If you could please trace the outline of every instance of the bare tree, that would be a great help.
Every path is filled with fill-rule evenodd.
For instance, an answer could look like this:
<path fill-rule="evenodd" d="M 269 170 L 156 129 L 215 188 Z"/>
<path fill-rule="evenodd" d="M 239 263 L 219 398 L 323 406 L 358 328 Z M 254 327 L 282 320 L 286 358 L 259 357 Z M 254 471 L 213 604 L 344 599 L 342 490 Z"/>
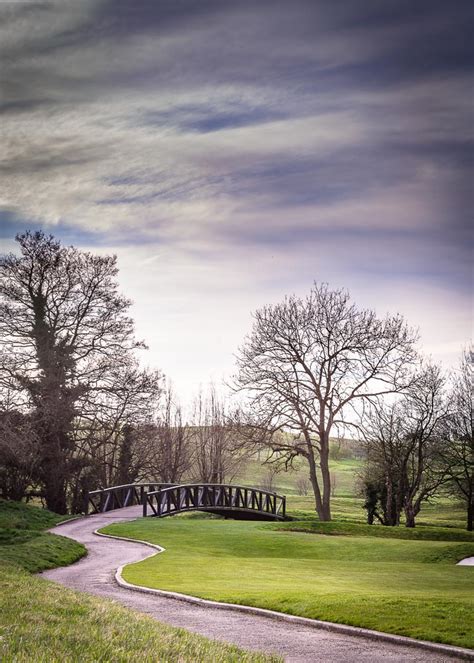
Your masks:
<path fill-rule="evenodd" d="M 131 483 L 144 478 L 150 459 L 150 454 L 147 448 L 149 426 L 161 392 L 161 374 L 157 371 L 142 370 L 132 356 L 127 363 L 106 371 L 96 389 L 91 389 L 87 398 L 81 402 L 81 414 L 75 419 L 73 430 L 75 449 L 71 466 L 71 476 L 68 482 L 73 511 L 82 511 L 84 500 L 84 493 L 93 488 Z"/>
<path fill-rule="evenodd" d="M 365 499 L 365 506 L 368 516 L 368 523 L 372 525 L 376 517 L 383 525 L 392 526 L 399 525 L 403 508 L 402 471 L 402 458 L 404 454 L 404 443 L 405 435 L 403 411 L 398 403 L 389 405 L 382 402 L 373 404 L 366 410 L 362 429 L 364 433 L 367 455 L 362 480 L 362 489 Z"/>
<path fill-rule="evenodd" d="M 308 478 L 304 476 L 299 476 L 296 481 L 296 485 L 297 491 L 299 496 L 307 496 L 311 486 L 310 482 Z"/>
<path fill-rule="evenodd" d="M 444 432 L 444 443 L 440 450 L 442 466 L 448 481 L 448 488 L 453 495 L 465 503 L 467 520 L 466 526 L 468 531 L 473 531 L 474 505 L 474 453 L 473 430 L 473 375 L 474 353 L 472 349 L 463 353 L 460 369 L 455 377 L 451 397 L 451 412 L 446 424 Z"/>
<path fill-rule="evenodd" d="M 439 489 L 445 480 L 444 472 L 440 471 L 439 454 L 442 443 L 441 434 L 442 426 L 448 415 L 448 403 L 445 397 L 445 379 L 438 366 L 428 364 L 418 371 L 412 384 L 400 400 L 390 404 L 373 406 L 366 416 L 365 433 L 367 448 L 367 478 L 365 482 L 367 497 L 378 491 L 383 517 L 379 518 L 385 525 L 398 525 L 403 510 L 407 527 L 414 527 L 416 518 L 423 502 L 429 500 Z M 372 500 L 366 500 L 372 507 Z"/>
<path fill-rule="evenodd" d="M 422 503 L 434 495 L 445 480 L 444 472 L 440 472 L 438 459 L 439 449 L 441 445 L 441 427 L 448 414 L 448 403 L 445 397 L 445 387 L 446 381 L 439 367 L 434 365 L 427 365 L 417 376 L 414 384 L 409 390 L 405 401 L 406 433 L 406 439 L 407 445 L 403 468 L 406 479 L 404 501 L 404 507 L 406 527 L 415 527 L 415 518 L 419 512 Z"/>
<path fill-rule="evenodd" d="M 131 302 L 118 294 L 116 257 L 96 256 L 63 246 L 51 236 L 28 232 L 17 237 L 21 252 L 20 257 L 13 254 L 3 256 L 0 261 L 0 385 L 21 394 L 24 404 L 32 410 L 40 446 L 40 459 L 38 467 L 38 479 L 43 484 L 47 507 L 59 513 L 67 511 L 67 486 L 76 449 L 73 432 L 74 421 L 80 414 L 84 403 L 97 393 L 108 371 L 127 364 L 130 351 L 142 345 L 134 340 L 133 321 L 126 315 Z"/>
<path fill-rule="evenodd" d="M 279 468 L 276 464 L 271 464 L 266 467 L 265 473 L 261 482 L 261 488 L 266 491 L 273 492 L 275 488 L 275 478 L 279 472 Z"/>
<path fill-rule="evenodd" d="M 166 483 L 179 483 L 190 470 L 193 462 L 192 433 L 191 427 L 183 420 L 183 415 L 181 406 L 177 400 L 171 384 L 168 383 L 156 423 L 149 427 L 146 445 L 146 453 L 149 459 L 147 466 L 149 475 Z"/>
<path fill-rule="evenodd" d="M 255 313 L 253 330 L 239 351 L 237 359 L 238 372 L 235 378 L 236 388 L 249 394 L 248 430 L 252 427 L 256 444 L 266 444 L 285 456 L 290 464 L 297 455 L 307 459 L 317 513 L 323 522 L 331 519 L 330 499 L 329 440 L 332 429 L 351 425 L 350 417 L 363 403 L 387 393 L 396 392 L 406 387 L 408 367 L 415 359 L 414 345 L 416 336 L 399 315 L 379 319 L 373 311 L 357 309 L 350 301 L 348 293 L 342 290 L 331 290 L 325 285 L 315 284 L 306 298 L 288 297 L 280 304 L 264 307 Z M 285 430 L 293 435 L 275 436 L 275 432 Z"/>
<path fill-rule="evenodd" d="M 215 388 L 212 384 L 206 396 L 201 391 L 195 401 L 192 423 L 192 440 L 194 463 L 194 473 L 199 481 L 206 483 L 223 483 L 233 479 L 247 460 L 248 452 L 239 446 L 239 427 L 236 423 L 236 418 L 229 415 L 225 404 L 217 395 Z"/>

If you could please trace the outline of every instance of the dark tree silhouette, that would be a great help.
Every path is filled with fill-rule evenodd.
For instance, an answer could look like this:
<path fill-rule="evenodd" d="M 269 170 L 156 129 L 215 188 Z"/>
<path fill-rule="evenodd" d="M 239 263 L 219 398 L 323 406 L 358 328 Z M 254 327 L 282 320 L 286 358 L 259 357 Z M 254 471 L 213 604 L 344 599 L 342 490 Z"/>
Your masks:
<path fill-rule="evenodd" d="M 103 387 L 109 372 L 130 363 L 130 351 L 142 345 L 135 340 L 132 320 L 127 314 L 131 302 L 118 293 L 116 256 L 95 256 L 72 247 L 64 247 L 56 239 L 41 232 L 27 232 L 16 237 L 22 255 L 10 254 L 2 257 L 0 263 L 0 386 L 20 394 L 23 408 L 32 410 L 39 443 L 38 479 L 43 486 L 47 507 L 56 512 L 65 513 L 67 509 L 67 484 L 74 461 L 75 447 L 73 424 L 83 408 Z"/>

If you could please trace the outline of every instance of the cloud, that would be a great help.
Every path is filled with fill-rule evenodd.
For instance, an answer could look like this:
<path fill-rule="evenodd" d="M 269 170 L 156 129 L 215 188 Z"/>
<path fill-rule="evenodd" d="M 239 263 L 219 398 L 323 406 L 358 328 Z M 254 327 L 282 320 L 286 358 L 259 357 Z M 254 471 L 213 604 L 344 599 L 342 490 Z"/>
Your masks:
<path fill-rule="evenodd" d="M 454 318 L 453 302 L 465 311 L 470 283 L 470 235 L 468 214 L 472 208 L 472 113 L 470 97 L 472 50 L 467 34 L 471 5 L 461 0 L 453 8 L 441 0 L 332 3 L 328 1 L 238 0 L 234 2 L 175 0 L 133 2 L 124 0 L 0 3 L 2 187 L 0 194 L 3 236 L 39 224 L 66 240 L 101 251 L 116 250 L 123 262 L 124 288 L 133 292 L 142 329 L 156 333 L 146 314 L 161 318 L 157 355 L 174 356 L 168 372 L 177 367 L 184 343 L 196 352 L 212 338 L 199 366 L 224 367 L 251 309 L 290 290 L 301 292 L 316 278 L 355 287 L 359 297 L 377 300 L 397 289 L 393 301 L 403 308 L 402 290 L 408 294 L 405 310 L 424 310 L 421 292 L 430 294 L 425 306 L 427 324 L 431 324 L 433 307 Z M 469 334 L 464 317 L 453 339 Z M 219 360 L 212 360 L 211 345 L 222 348 Z M 201 329 L 191 343 L 186 330 Z"/>

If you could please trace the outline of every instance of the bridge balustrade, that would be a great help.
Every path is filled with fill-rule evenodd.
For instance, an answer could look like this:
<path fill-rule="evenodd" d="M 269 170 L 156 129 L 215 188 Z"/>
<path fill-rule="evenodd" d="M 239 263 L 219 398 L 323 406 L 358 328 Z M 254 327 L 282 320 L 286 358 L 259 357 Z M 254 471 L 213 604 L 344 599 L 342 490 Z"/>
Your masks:
<path fill-rule="evenodd" d="M 88 493 L 85 508 L 85 513 L 100 513 L 124 507 L 143 504 L 145 494 L 151 491 L 155 491 L 162 487 L 165 488 L 176 484 L 152 482 L 150 483 L 142 483 L 128 484 L 95 490 Z"/>
<path fill-rule="evenodd" d="M 187 484 L 168 487 L 161 487 L 144 495 L 143 502 L 143 516 L 149 515 L 161 517 L 192 510 L 200 510 L 218 514 L 248 518 L 264 516 L 270 519 L 284 519 L 286 514 L 286 498 L 275 493 L 259 489 L 228 484 Z"/>

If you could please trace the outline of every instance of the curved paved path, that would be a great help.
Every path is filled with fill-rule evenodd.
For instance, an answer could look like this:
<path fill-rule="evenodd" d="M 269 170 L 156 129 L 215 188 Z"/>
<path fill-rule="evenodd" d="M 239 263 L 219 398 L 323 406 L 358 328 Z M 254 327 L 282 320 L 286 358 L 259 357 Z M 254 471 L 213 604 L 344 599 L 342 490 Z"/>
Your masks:
<path fill-rule="evenodd" d="M 114 579 L 115 571 L 119 566 L 146 558 L 150 555 L 151 548 L 143 544 L 100 537 L 94 534 L 95 530 L 113 522 L 137 519 L 141 514 L 141 507 L 129 507 L 108 513 L 95 515 L 68 522 L 53 529 L 52 532 L 77 540 L 87 547 L 88 555 L 77 563 L 45 572 L 43 576 L 72 588 L 115 600 L 128 607 L 151 616 L 162 622 L 187 629 L 216 640 L 233 643 L 245 649 L 279 653 L 290 663 L 310 663 L 319 661 L 326 663 L 408 662 L 412 663 L 451 661 L 460 660 L 443 654 L 421 650 L 407 646 L 338 633 L 227 609 L 205 607 L 157 595 L 152 595 L 126 589 L 118 586 Z"/>

